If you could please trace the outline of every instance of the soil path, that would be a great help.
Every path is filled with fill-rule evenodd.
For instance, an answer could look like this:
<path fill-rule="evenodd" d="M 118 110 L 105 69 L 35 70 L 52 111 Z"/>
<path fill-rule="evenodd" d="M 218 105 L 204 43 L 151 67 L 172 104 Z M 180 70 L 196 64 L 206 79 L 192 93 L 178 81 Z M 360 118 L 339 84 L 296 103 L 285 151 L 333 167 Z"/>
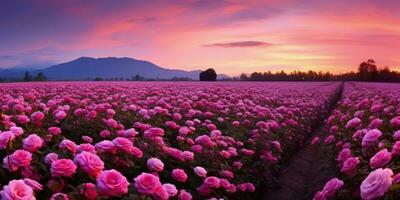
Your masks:
<path fill-rule="evenodd" d="M 273 188 L 266 192 L 265 196 L 259 199 L 268 200 L 311 200 L 316 192 L 322 188 L 326 182 L 337 174 L 335 166 L 323 145 L 310 145 L 311 141 L 316 135 L 323 141 L 328 133 L 323 123 L 322 125 L 314 130 L 310 135 L 304 146 L 299 149 L 289 160 L 280 172 L 277 182 L 278 187 Z M 331 110 L 336 107 L 337 102 L 341 97 L 343 86 L 342 85 L 336 99 L 332 103 Z"/>

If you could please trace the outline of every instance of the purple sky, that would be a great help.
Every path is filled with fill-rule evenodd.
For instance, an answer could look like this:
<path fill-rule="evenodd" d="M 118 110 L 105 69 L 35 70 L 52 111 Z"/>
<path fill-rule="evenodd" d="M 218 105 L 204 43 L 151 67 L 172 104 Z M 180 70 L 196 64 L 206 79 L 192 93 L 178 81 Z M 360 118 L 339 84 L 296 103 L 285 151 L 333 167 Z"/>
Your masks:
<path fill-rule="evenodd" d="M 218 72 L 234 75 L 244 72 L 275 70 L 327 70 L 338 73 L 356 69 L 359 63 L 369 58 L 374 58 L 380 66 L 387 65 L 397 69 L 400 63 L 400 11 L 400 1 L 368 1 L 354 0 L 322 1 L 318 0 L 298 1 L 219 1 L 215 0 L 195 1 L 143 1 L 107 1 L 43 0 L 39 1 L 5 0 L 0 3 L 0 68 L 19 66 L 29 67 L 42 66 L 68 61 L 82 56 L 101 57 L 115 56 L 120 57 L 129 57 L 147 60 L 166 67 L 190 70 L 214 67 Z"/>

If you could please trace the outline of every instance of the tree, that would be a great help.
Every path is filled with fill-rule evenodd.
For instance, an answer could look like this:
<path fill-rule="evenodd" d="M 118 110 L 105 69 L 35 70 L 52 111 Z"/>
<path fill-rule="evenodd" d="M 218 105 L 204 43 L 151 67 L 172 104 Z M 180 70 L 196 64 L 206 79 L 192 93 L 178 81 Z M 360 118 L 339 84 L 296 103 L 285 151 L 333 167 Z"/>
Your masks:
<path fill-rule="evenodd" d="M 377 67 L 374 60 L 370 59 L 365 62 L 360 63 L 358 70 L 359 74 L 359 77 L 361 81 L 378 81 L 379 79 L 379 75 Z"/>
<path fill-rule="evenodd" d="M 216 81 L 217 75 L 214 69 L 210 68 L 206 70 L 201 72 L 199 76 L 201 82 L 202 81 Z"/>
<path fill-rule="evenodd" d="M 43 72 L 39 72 L 35 78 L 34 80 L 37 81 L 45 81 L 47 79 Z"/>
<path fill-rule="evenodd" d="M 30 71 L 26 71 L 24 75 L 23 81 L 24 80 L 26 82 L 32 81 L 32 77 L 29 72 Z"/>

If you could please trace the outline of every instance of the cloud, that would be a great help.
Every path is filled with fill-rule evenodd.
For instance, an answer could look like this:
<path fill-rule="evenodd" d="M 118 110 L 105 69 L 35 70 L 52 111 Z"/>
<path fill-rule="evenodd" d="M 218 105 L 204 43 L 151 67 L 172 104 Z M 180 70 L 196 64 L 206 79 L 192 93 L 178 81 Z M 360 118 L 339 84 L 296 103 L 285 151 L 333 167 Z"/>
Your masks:
<path fill-rule="evenodd" d="M 203 46 L 210 47 L 219 47 L 228 48 L 232 48 L 239 47 L 237 48 L 248 47 L 267 47 L 271 45 L 272 44 L 264 42 L 258 41 L 237 41 L 239 42 L 234 42 L 218 43 L 214 43 L 205 45 Z"/>

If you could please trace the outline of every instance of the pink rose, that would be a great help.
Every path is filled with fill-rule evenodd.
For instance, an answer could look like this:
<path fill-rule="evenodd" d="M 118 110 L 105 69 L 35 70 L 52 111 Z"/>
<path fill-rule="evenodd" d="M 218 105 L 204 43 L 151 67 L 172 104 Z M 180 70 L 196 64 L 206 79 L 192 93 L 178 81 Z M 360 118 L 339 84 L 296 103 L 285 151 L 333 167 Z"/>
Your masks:
<path fill-rule="evenodd" d="M 117 149 L 123 152 L 127 153 L 131 153 L 133 148 L 133 142 L 128 139 L 122 137 L 118 137 L 113 140 L 112 141 Z"/>
<path fill-rule="evenodd" d="M 391 153 L 386 150 L 388 149 L 384 149 L 382 150 L 381 150 L 373 156 L 370 160 L 370 164 L 371 168 L 375 169 L 381 167 L 385 166 L 387 164 L 391 161 L 392 157 Z"/>
<path fill-rule="evenodd" d="M 150 170 L 154 171 L 159 172 L 163 171 L 164 167 L 164 165 L 162 161 L 157 158 L 151 158 L 147 160 L 147 168 Z"/>
<path fill-rule="evenodd" d="M 339 161 L 341 163 L 348 159 L 348 158 L 352 156 L 351 151 L 349 148 L 345 148 L 343 149 L 342 149 L 338 156 L 337 161 Z"/>
<path fill-rule="evenodd" d="M 24 178 L 23 180 L 25 184 L 32 188 L 35 191 L 39 191 L 43 190 L 43 186 L 38 182 L 32 179 L 28 178 Z"/>
<path fill-rule="evenodd" d="M 357 167 L 360 162 L 359 158 L 357 157 L 351 157 L 344 161 L 341 170 L 341 172 L 345 173 L 347 175 L 351 176 L 355 175 L 357 171 Z"/>
<path fill-rule="evenodd" d="M 204 184 L 211 188 L 219 188 L 220 186 L 220 179 L 216 177 L 212 176 L 209 176 L 211 177 L 207 177 L 204 181 L 203 184 Z"/>
<path fill-rule="evenodd" d="M 24 139 L 23 140 L 23 149 L 28 150 L 26 151 L 34 152 L 36 151 L 43 146 L 43 142 L 44 142 L 42 138 L 35 134 L 31 134 Z"/>
<path fill-rule="evenodd" d="M 26 184 L 25 184 L 23 180 L 13 180 L 3 187 L 3 191 L 1 193 L 1 199 L 8 200 L 34 200 L 37 198 L 35 198 L 33 193 L 33 189 Z"/>
<path fill-rule="evenodd" d="M 48 131 L 51 135 L 55 135 L 53 136 L 61 134 L 61 129 L 58 127 L 50 127 L 49 129 L 48 127 Z"/>
<path fill-rule="evenodd" d="M 374 143 L 377 143 L 382 134 L 383 133 L 379 130 L 377 129 L 373 129 L 369 131 L 364 135 L 364 136 L 362 140 L 362 145 L 363 147 L 367 147 Z"/>
<path fill-rule="evenodd" d="M 318 191 L 314 196 L 312 200 L 326 200 L 326 197 L 323 191 Z"/>
<path fill-rule="evenodd" d="M 149 129 L 144 132 L 144 137 L 151 138 L 151 137 L 162 136 L 164 135 L 164 130 L 160 128 L 151 128 Z"/>
<path fill-rule="evenodd" d="M 400 141 L 396 141 L 394 145 L 392 147 L 392 152 L 391 152 L 393 156 L 400 156 Z"/>
<path fill-rule="evenodd" d="M 0 149 L 6 149 L 8 144 L 14 140 L 15 138 L 15 136 L 13 132 L 9 131 L 4 131 L 6 132 L 0 132 Z"/>
<path fill-rule="evenodd" d="M 327 182 L 324 187 L 322 191 L 323 191 L 326 197 L 334 197 L 337 191 L 341 189 L 343 185 L 343 181 L 336 178 L 333 178 Z"/>
<path fill-rule="evenodd" d="M 80 168 L 91 176 L 96 177 L 99 175 L 104 168 L 104 164 L 100 157 L 92 153 L 85 151 L 83 151 L 75 156 L 74 161 L 79 164 L 79 166 Z"/>
<path fill-rule="evenodd" d="M 198 166 L 194 168 L 194 172 L 197 173 L 195 174 L 201 177 L 206 177 L 207 173 L 207 171 L 202 167 Z"/>
<path fill-rule="evenodd" d="M 95 143 L 95 147 L 98 151 L 103 152 L 108 152 L 112 154 L 115 154 L 116 152 L 116 147 L 114 143 L 108 140 L 104 140 L 100 142 L 96 144 Z"/>
<path fill-rule="evenodd" d="M 118 197 L 122 195 L 124 195 L 128 193 L 128 189 L 129 183 L 125 177 L 119 172 L 113 169 L 109 170 L 105 170 L 97 177 L 96 181 L 98 190 L 101 194 L 112 197 Z"/>
<path fill-rule="evenodd" d="M 58 160 L 58 154 L 54 153 L 50 153 L 46 155 L 44 159 L 44 160 L 46 164 L 50 164 L 55 161 Z"/>
<path fill-rule="evenodd" d="M 60 159 L 51 163 L 51 167 L 50 169 L 52 177 L 69 177 L 73 175 L 76 171 L 77 167 L 72 160 L 68 159 Z"/>
<path fill-rule="evenodd" d="M 164 184 L 162 186 L 167 192 L 169 196 L 169 197 L 173 197 L 177 195 L 178 193 L 178 192 L 175 185 L 168 183 Z"/>
<path fill-rule="evenodd" d="M 82 188 L 80 188 L 80 193 L 82 196 L 83 194 L 85 198 L 89 200 L 93 200 L 97 198 L 98 194 L 97 195 L 96 185 L 92 183 L 86 183 L 82 185 Z"/>
<path fill-rule="evenodd" d="M 11 171 L 15 171 L 16 170 L 20 167 L 25 167 L 29 166 L 32 159 L 32 155 L 30 152 L 23 150 L 16 150 L 14 153 L 8 156 L 4 157 L 3 162 L 3 166 Z"/>
<path fill-rule="evenodd" d="M 52 200 L 69 200 L 69 198 L 67 194 L 61 193 L 60 192 L 58 193 L 53 194 L 51 198 L 49 199 Z"/>
<path fill-rule="evenodd" d="M 362 182 L 360 187 L 360 191 L 361 197 L 364 200 L 372 200 L 383 196 L 388 189 L 389 189 L 392 184 L 392 180 L 393 172 L 392 170 L 387 168 L 385 169 L 379 168 L 370 173 Z"/>
<path fill-rule="evenodd" d="M 75 143 L 75 142 L 72 141 L 67 139 L 64 139 L 59 145 L 60 148 L 62 149 L 66 149 L 70 151 L 71 153 L 75 154 L 77 151 L 78 147 Z"/>
<path fill-rule="evenodd" d="M 139 193 L 150 195 L 154 193 L 157 188 L 161 186 L 161 184 L 159 179 L 160 178 L 152 174 L 146 173 L 142 173 L 134 179 L 134 185 L 136 189 Z"/>
<path fill-rule="evenodd" d="M 188 177 L 184 170 L 180 169 L 174 169 L 172 172 L 172 176 L 176 181 L 181 182 L 186 182 L 186 181 Z"/>
<path fill-rule="evenodd" d="M 24 130 L 20 127 L 14 126 L 10 128 L 10 130 L 13 134 L 14 132 L 14 135 L 18 137 L 19 136 L 23 135 L 24 134 Z"/>
<path fill-rule="evenodd" d="M 192 199 L 192 195 L 188 192 L 182 189 L 182 191 L 181 189 L 178 196 L 178 200 L 190 200 Z"/>

